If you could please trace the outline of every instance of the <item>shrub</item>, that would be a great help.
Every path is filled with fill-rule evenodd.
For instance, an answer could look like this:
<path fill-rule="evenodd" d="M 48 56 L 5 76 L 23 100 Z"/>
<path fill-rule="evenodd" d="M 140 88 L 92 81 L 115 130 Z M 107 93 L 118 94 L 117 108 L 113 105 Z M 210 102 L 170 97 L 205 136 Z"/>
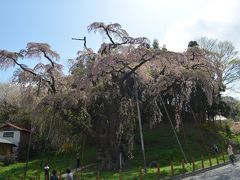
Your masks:
<path fill-rule="evenodd" d="M 12 155 L 8 155 L 4 158 L 3 162 L 5 166 L 7 166 L 14 163 L 15 160 L 13 156 Z"/>
<path fill-rule="evenodd" d="M 232 138 L 232 133 L 230 129 L 229 125 L 226 124 L 225 127 L 226 136 L 229 138 Z"/>

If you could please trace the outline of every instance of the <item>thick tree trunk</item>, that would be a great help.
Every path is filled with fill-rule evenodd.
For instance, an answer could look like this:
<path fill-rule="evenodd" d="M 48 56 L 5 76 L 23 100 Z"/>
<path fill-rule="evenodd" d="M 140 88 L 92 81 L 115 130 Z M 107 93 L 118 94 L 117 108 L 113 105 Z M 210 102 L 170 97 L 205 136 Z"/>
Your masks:
<path fill-rule="evenodd" d="M 106 143 L 108 144 L 101 143 L 104 141 L 99 141 L 97 145 L 96 156 L 97 165 L 98 169 L 105 170 L 119 170 L 120 168 L 120 148 L 112 148 L 111 144 Z M 122 164 L 124 167 L 124 163 L 125 161 L 122 156 Z"/>
<path fill-rule="evenodd" d="M 109 170 L 119 170 L 120 166 L 120 160 L 119 155 L 120 157 L 120 151 L 122 154 L 120 147 L 121 147 L 122 135 L 117 135 L 118 129 L 119 131 L 120 122 L 119 115 L 115 104 L 108 104 L 108 109 L 107 113 L 108 123 L 104 123 L 97 127 L 105 130 L 98 132 L 105 132 L 96 137 L 97 149 L 96 155 L 98 168 L 100 169 Z M 121 162 L 124 162 L 123 158 Z"/>

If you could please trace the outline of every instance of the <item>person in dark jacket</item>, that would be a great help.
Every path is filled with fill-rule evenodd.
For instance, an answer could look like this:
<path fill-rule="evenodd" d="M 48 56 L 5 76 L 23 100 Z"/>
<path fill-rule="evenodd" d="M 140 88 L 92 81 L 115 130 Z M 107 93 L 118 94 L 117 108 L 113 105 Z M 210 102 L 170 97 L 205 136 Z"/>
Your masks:
<path fill-rule="evenodd" d="M 59 180 L 59 177 L 57 175 L 56 170 L 54 170 L 52 171 L 52 175 L 50 179 L 51 180 Z"/>

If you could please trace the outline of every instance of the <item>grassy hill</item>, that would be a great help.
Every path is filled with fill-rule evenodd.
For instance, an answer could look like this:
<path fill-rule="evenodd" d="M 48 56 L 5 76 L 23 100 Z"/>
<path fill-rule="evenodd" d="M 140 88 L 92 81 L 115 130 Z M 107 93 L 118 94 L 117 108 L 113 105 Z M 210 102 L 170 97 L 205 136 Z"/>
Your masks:
<path fill-rule="evenodd" d="M 169 125 L 163 123 L 154 129 L 144 128 L 144 137 L 146 157 L 147 164 L 153 161 L 159 162 L 161 169 L 161 176 L 164 177 L 170 176 L 170 163 L 174 162 L 175 174 L 182 173 L 180 172 L 189 170 L 193 167 L 188 163 L 184 171 L 181 167 L 181 162 L 183 157 L 173 132 Z M 205 166 L 209 166 L 208 155 L 212 153 L 212 164 L 216 163 L 216 159 L 213 155 L 213 144 L 217 144 L 220 151 L 226 151 L 224 143 L 226 141 L 225 136 L 224 128 L 216 128 L 216 126 L 207 126 L 207 125 L 199 127 L 189 124 L 185 124 L 183 128 L 177 133 L 188 161 L 192 161 L 193 157 L 196 162 L 196 169 L 201 167 L 200 161 L 202 156 L 206 162 Z M 28 175 L 31 176 L 39 174 L 43 177 L 43 167 L 40 167 L 41 161 L 46 162 L 48 161 L 51 169 L 56 169 L 63 172 L 67 167 L 75 167 L 76 163 L 76 154 L 52 154 L 44 156 L 44 158 L 35 158 L 29 162 L 29 166 Z M 139 175 L 140 167 L 143 167 L 142 154 L 139 142 L 139 137 L 136 137 L 136 142 L 133 160 L 129 161 L 128 166 L 123 169 L 123 179 L 136 179 Z M 20 176 L 24 174 L 25 163 L 17 163 L 5 167 L 1 164 L 0 172 L 1 176 Z M 84 165 L 95 161 L 95 149 L 88 147 L 85 152 L 84 157 Z M 97 171 L 95 168 L 82 171 L 82 179 L 96 179 Z M 118 172 L 100 172 L 100 176 L 106 179 L 118 179 Z M 156 178 L 156 168 L 150 168 L 144 178 L 145 179 L 151 179 Z M 219 155 L 219 161 L 222 161 L 222 155 Z"/>

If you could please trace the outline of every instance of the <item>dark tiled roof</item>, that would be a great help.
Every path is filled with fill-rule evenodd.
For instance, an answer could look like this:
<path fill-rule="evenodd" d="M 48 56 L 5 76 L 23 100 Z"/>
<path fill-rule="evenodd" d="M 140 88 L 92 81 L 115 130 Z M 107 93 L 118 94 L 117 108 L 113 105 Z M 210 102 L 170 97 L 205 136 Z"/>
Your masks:
<path fill-rule="evenodd" d="M 1 127 L 0 126 L 0 130 L 3 128 L 8 127 L 12 127 L 18 130 L 30 133 L 32 131 L 27 129 L 26 129 L 22 127 L 20 127 L 11 123 L 8 123 L 6 124 Z"/>

